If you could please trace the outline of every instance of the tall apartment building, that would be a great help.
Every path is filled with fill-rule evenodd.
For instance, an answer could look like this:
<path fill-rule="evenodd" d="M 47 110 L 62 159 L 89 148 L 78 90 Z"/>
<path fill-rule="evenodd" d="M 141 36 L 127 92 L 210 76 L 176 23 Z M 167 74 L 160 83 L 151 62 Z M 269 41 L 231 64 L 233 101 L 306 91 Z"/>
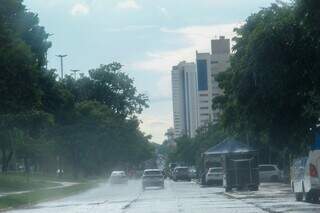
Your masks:
<path fill-rule="evenodd" d="M 174 130 L 174 134 L 175 138 L 185 135 L 190 137 L 194 137 L 196 129 L 199 127 L 197 91 L 197 80 L 196 67 L 195 63 L 188 63 L 184 61 L 178 64 L 177 66 L 173 66 L 171 74 L 172 74 L 172 88 L 173 108 Z"/>
<path fill-rule="evenodd" d="M 212 99 L 217 96 L 222 94 L 222 92 L 218 85 L 217 81 L 215 79 L 215 75 L 220 72 L 225 71 L 230 65 L 229 58 L 230 60 L 230 39 L 225 39 L 222 35 L 219 39 L 215 39 L 211 41 L 211 53 L 196 53 L 197 72 L 198 86 L 198 106 L 199 122 L 200 126 L 205 125 L 209 122 L 216 122 L 219 116 L 219 111 L 215 110 L 212 110 Z"/>
<path fill-rule="evenodd" d="M 167 130 L 165 134 L 166 138 L 166 139 L 163 144 L 170 148 L 172 148 L 176 147 L 175 137 L 174 128 L 170 128 L 168 129 Z"/>

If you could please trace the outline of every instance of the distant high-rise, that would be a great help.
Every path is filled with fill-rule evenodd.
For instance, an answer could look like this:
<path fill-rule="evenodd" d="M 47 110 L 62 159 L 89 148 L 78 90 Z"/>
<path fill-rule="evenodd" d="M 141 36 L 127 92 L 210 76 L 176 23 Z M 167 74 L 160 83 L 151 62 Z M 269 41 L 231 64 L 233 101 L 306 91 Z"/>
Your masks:
<path fill-rule="evenodd" d="M 230 57 L 230 39 L 225 39 L 222 35 L 219 39 L 215 39 L 211 41 L 211 49 L 212 53 L 196 53 L 197 72 L 198 86 L 198 110 L 200 126 L 205 125 L 209 122 L 216 122 L 219 116 L 219 110 L 212 110 L 212 99 L 217 96 L 222 94 L 222 90 L 219 88 L 218 83 L 215 79 L 215 75 L 221 72 L 226 70 L 230 65 L 229 59 Z"/>
<path fill-rule="evenodd" d="M 211 76 L 211 71 L 210 73 L 211 67 L 211 55 L 208 53 L 197 53 L 196 57 L 197 67 L 198 90 L 198 107 L 200 127 L 208 123 L 212 118 L 212 110 L 210 106 L 212 105 L 211 96 L 211 80 L 210 82 Z"/>
<path fill-rule="evenodd" d="M 173 108 L 174 130 L 174 134 L 175 138 L 185 135 L 190 137 L 194 137 L 195 132 L 199 125 L 198 122 L 198 117 L 197 84 L 196 65 L 193 63 L 188 63 L 184 61 L 175 66 L 172 69 L 172 88 Z"/>
<path fill-rule="evenodd" d="M 176 147 L 175 136 L 174 132 L 174 128 L 169 128 L 165 134 L 166 138 L 166 139 L 163 144 L 170 148 L 172 148 Z"/>
<path fill-rule="evenodd" d="M 225 37 L 224 36 L 220 36 L 219 39 L 213 39 L 211 42 L 211 51 L 212 55 L 230 55 L 230 39 L 225 39 Z"/>

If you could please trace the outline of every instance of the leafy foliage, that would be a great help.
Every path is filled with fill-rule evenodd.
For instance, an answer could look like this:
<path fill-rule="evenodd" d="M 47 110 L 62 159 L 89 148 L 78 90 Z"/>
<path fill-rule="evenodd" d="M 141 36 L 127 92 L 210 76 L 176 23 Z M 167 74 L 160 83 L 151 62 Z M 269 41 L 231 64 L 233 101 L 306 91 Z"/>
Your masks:
<path fill-rule="evenodd" d="M 222 110 L 221 124 L 230 132 L 243 137 L 247 136 L 258 144 L 268 144 L 281 150 L 289 149 L 291 153 L 299 153 L 302 147 L 310 143 L 312 138 L 309 129 L 315 125 L 319 117 L 319 66 L 319 32 L 318 25 L 319 17 L 318 2 L 311 0 L 306 1 L 297 1 L 289 5 L 285 4 L 280 5 L 274 4 L 250 16 L 242 27 L 236 30 L 237 35 L 235 39 L 234 54 L 231 59 L 231 68 L 217 76 L 219 85 L 224 91 L 224 95 L 214 99 L 213 107 Z"/>
<path fill-rule="evenodd" d="M 181 138 L 177 140 L 177 149 L 172 158 L 175 160 L 195 163 L 200 154 L 216 142 L 220 142 L 223 137 L 230 135 L 258 147 L 261 151 L 261 161 L 288 162 L 289 155 L 302 155 L 313 141 L 314 133 L 310 131 L 318 123 L 320 115 L 320 32 L 320 5 L 318 0 L 296 0 L 289 4 L 283 3 L 273 4 L 248 17 L 244 25 L 234 31 L 238 34 L 234 39 L 235 43 L 230 61 L 231 65 L 229 69 L 214 76 L 224 94 L 213 99 L 213 108 L 221 111 L 221 116 L 218 124 L 199 131 L 195 139 Z"/>
<path fill-rule="evenodd" d="M 52 172 L 58 168 L 65 168 L 77 175 L 81 173 L 88 175 L 99 174 L 116 166 L 126 168 L 134 166 L 152 157 L 153 153 L 153 146 L 149 143 L 150 137 L 143 134 L 138 127 L 140 123 L 136 117 L 147 106 L 148 98 L 143 94 L 139 94 L 134 86 L 134 81 L 125 73 L 121 71 L 122 65 L 116 62 L 89 70 L 89 76 L 76 80 L 69 76 L 59 82 L 54 70 L 46 70 L 46 53 L 51 44 L 47 40 L 49 35 L 39 23 L 39 19 L 37 15 L 27 10 L 20 0 L 3 0 L 0 5 L 0 124 L 0 145 L 2 161 L 2 170 L 6 172 L 13 157 L 24 162 L 25 169 L 28 173 L 32 165 L 35 170 L 40 170 L 44 172 Z"/>
<path fill-rule="evenodd" d="M 143 94 L 138 94 L 136 89 L 133 84 L 133 80 L 125 73 L 120 71 L 123 65 L 115 62 L 107 65 L 102 65 L 98 68 L 89 70 L 89 77 L 84 77 L 76 81 L 70 76 L 65 79 L 65 83 L 68 89 L 72 92 L 75 97 L 76 101 L 93 100 L 106 105 L 117 114 L 118 114 L 124 117 L 131 116 L 137 113 L 141 113 L 144 107 L 148 107 L 147 102 L 147 97 Z"/>
<path fill-rule="evenodd" d="M 209 124 L 208 126 L 202 127 L 197 130 L 196 137 L 190 138 L 185 136 L 176 139 L 177 147 L 175 151 L 170 154 L 169 159 L 170 162 L 178 162 L 185 163 L 189 165 L 195 165 L 200 166 L 200 160 L 201 154 L 211 147 L 221 142 L 227 135 L 218 124 Z"/>
<path fill-rule="evenodd" d="M 45 55 L 47 50 L 51 44 L 47 41 L 48 35 L 45 31 L 44 28 L 38 25 L 39 21 L 38 17 L 33 13 L 27 11 L 21 0 L 6 0 L 1 2 L 0 9 L 0 79 L 0 91 L 2 96 L 0 102 L 0 113 L 18 112 L 24 110 L 34 110 L 38 108 L 40 104 L 41 92 L 37 85 L 41 69 L 46 64 Z"/>

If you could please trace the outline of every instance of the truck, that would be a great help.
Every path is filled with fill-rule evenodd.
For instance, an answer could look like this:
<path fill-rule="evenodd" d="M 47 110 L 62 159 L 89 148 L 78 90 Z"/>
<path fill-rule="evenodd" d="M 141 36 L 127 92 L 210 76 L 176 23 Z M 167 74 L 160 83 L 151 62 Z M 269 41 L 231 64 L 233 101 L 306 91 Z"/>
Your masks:
<path fill-rule="evenodd" d="M 256 153 L 252 152 L 253 153 L 241 154 L 233 154 L 224 156 L 223 165 L 224 172 L 223 179 L 223 185 L 226 192 L 228 192 L 235 188 L 239 190 L 243 189 L 247 189 L 253 191 L 257 191 L 259 188 L 259 172 L 258 161 Z"/>
<path fill-rule="evenodd" d="M 258 190 L 260 182 L 259 181 L 258 153 L 258 151 L 247 144 L 239 141 L 233 138 L 227 138 L 220 143 L 212 147 L 202 154 L 202 164 L 201 183 L 206 183 L 205 178 L 209 168 L 222 168 L 223 178 L 223 184 L 225 191 L 229 191 L 233 189 L 233 188 L 240 189 Z"/>

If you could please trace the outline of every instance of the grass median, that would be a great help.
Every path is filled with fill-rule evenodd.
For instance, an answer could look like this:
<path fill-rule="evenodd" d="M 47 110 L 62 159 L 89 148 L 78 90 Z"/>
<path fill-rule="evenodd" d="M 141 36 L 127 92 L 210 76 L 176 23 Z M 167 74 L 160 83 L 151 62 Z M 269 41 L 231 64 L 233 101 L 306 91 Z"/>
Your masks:
<path fill-rule="evenodd" d="M 28 192 L 20 194 L 14 194 L 1 197 L 0 198 L 0 210 L 11 208 L 21 207 L 28 206 L 36 204 L 40 202 L 46 201 L 53 200 L 69 196 L 85 191 L 94 187 L 97 186 L 97 182 L 93 182 L 91 181 L 89 182 L 82 182 L 74 185 L 61 188 L 49 189 L 38 189 Z"/>
<path fill-rule="evenodd" d="M 1 174 L 0 177 L 0 191 L 1 193 L 5 193 L 19 191 L 23 191 L 39 189 L 47 187 L 56 187 L 61 185 L 59 183 L 41 179 L 30 177 L 24 176 L 26 175 L 12 174 Z"/>

